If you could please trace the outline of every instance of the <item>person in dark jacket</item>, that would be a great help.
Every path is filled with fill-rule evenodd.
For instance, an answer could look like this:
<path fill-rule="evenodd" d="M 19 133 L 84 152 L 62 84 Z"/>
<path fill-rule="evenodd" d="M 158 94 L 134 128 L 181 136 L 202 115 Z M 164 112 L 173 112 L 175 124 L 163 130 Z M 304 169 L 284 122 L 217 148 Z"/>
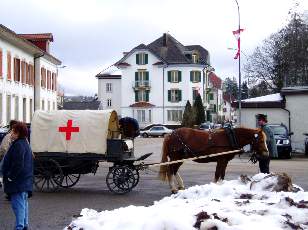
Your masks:
<path fill-rule="evenodd" d="M 27 230 L 29 225 L 28 218 L 28 196 L 32 195 L 33 185 L 33 161 L 32 152 L 28 140 L 26 139 L 28 130 L 25 124 L 21 122 L 18 122 L 13 126 L 11 135 L 14 140 L 11 145 L 3 160 L 3 172 L 4 192 L 10 196 L 11 200 L 11 204 L 16 220 L 16 230 Z"/>
<path fill-rule="evenodd" d="M 262 114 L 258 114 L 257 117 L 258 124 L 266 135 L 266 143 L 269 151 L 269 155 L 268 157 L 264 157 L 257 159 L 259 160 L 259 164 L 260 172 L 269 174 L 270 173 L 269 168 L 270 161 L 270 157 L 275 158 L 279 157 L 278 156 L 277 148 L 276 143 L 274 136 L 274 135 L 271 129 L 267 124 L 267 119 L 266 115 Z"/>
<path fill-rule="evenodd" d="M 125 137 L 134 138 L 140 135 L 140 130 L 138 122 L 136 119 L 129 117 L 124 117 L 119 120 L 119 124 L 122 131 L 123 136 Z"/>

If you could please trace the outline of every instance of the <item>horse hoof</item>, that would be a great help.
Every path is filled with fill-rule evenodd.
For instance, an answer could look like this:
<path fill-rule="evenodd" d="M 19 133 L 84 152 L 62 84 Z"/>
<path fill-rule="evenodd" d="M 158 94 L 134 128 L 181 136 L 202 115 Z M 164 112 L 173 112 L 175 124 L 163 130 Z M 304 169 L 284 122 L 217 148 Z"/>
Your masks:
<path fill-rule="evenodd" d="M 185 190 L 185 187 L 178 187 L 178 190 Z"/>
<path fill-rule="evenodd" d="M 172 195 L 173 194 L 177 194 L 178 190 L 171 190 Z"/>

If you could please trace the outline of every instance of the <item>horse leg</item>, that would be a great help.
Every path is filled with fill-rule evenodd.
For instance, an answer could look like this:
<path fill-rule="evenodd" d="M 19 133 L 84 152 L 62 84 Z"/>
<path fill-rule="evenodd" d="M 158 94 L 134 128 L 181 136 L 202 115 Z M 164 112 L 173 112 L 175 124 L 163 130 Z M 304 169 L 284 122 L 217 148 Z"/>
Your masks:
<path fill-rule="evenodd" d="M 218 182 L 222 175 L 223 160 L 222 159 L 218 159 L 217 162 L 215 174 L 215 177 L 214 182 Z"/>
<path fill-rule="evenodd" d="M 184 186 L 181 178 L 178 173 L 178 170 L 182 163 L 178 163 L 180 164 L 173 164 L 169 166 L 170 172 L 170 177 L 172 178 L 168 178 L 169 184 L 169 185 L 171 189 L 172 194 L 173 194 L 177 193 L 178 189 L 176 188 L 175 181 L 180 188 L 181 185 L 181 189 Z"/>
<path fill-rule="evenodd" d="M 178 171 L 180 167 L 183 163 L 179 163 L 175 165 L 174 166 L 175 177 L 178 187 L 179 190 L 183 190 L 185 189 L 184 185 L 183 180 L 180 175 Z"/>
<path fill-rule="evenodd" d="M 226 170 L 229 160 L 225 159 L 222 164 L 221 179 L 224 180 Z"/>

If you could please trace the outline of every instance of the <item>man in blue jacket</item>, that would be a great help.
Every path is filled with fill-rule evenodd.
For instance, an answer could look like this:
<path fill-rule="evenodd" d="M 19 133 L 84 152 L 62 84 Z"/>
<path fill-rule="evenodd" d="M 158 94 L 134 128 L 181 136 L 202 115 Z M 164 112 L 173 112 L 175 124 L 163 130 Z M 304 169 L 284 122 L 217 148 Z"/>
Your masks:
<path fill-rule="evenodd" d="M 11 204 L 16 220 L 16 230 L 27 230 L 29 225 L 28 220 L 28 196 L 32 194 L 33 186 L 33 161 L 32 152 L 30 148 L 28 140 L 26 139 L 28 130 L 25 124 L 21 122 L 17 122 L 13 127 L 11 135 L 14 140 L 11 145 L 3 160 L 3 172 L 4 192 L 10 196 L 11 200 Z"/>

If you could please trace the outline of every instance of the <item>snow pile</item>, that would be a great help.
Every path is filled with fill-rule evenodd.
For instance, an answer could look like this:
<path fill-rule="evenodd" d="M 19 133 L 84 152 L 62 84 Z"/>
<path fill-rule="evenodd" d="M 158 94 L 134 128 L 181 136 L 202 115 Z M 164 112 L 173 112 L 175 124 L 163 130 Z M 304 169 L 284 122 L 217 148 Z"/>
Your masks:
<path fill-rule="evenodd" d="M 166 197 L 149 207 L 135 206 L 130 206 L 109 211 L 105 211 L 99 212 L 86 208 L 81 211 L 81 217 L 76 219 L 65 229 L 70 230 L 96 230 L 100 229 L 115 230 L 170 230 L 219 229 L 223 230 L 254 229 L 260 230 L 265 229 L 308 229 L 308 192 L 304 192 L 301 188 L 291 184 L 289 178 L 286 174 L 278 175 L 257 174 L 251 178 L 242 175 L 238 180 L 224 181 L 217 183 L 212 183 L 200 186 L 195 186 L 179 192 L 178 194 Z"/>

